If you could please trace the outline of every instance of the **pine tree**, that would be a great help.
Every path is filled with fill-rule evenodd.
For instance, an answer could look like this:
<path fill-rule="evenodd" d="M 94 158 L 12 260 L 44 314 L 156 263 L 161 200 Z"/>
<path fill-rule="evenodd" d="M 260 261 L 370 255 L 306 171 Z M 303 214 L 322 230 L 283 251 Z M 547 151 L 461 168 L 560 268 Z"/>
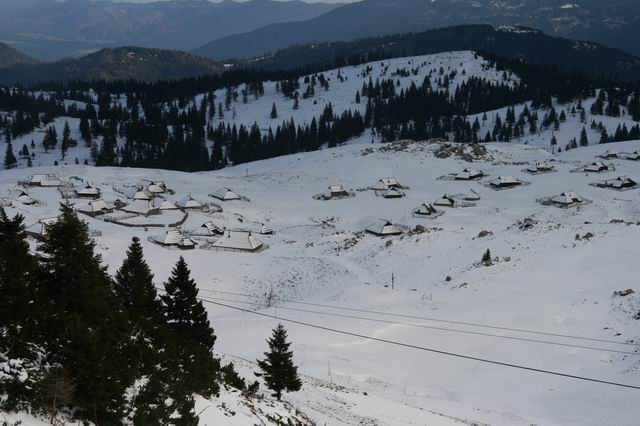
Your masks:
<path fill-rule="evenodd" d="M 278 118 L 278 114 L 275 102 L 272 105 L 272 107 L 270 115 L 271 119 L 276 119 Z"/>
<path fill-rule="evenodd" d="M 190 276 L 190 272 L 184 258 L 180 257 L 165 285 L 165 294 L 162 299 L 166 306 L 166 315 L 169 329 L 173 333 L 175 345 L 170 351 L 176 362 L 177 375 L 179 384 L 175 386 L 183 395 L 194 392 L 205 395 L 211 395 L 218 392 L 217 376 L 220 369 L 220 362 L 212 356 L 212 351 L 216 337 L 208 319 L 206 310 L 198 297 L 198 291 L 196 283 Z"/>
<path fill-rule="evenodd" d="M 122 417 L 125 404 L 124 393 L 134 380 L 128 355 L 129 337 L 124 317 L 120 312 L 110 279 L 99 255 L 95 254 L 95 243 L 90 239 L 87 225 L 81 221 L 70 207 L 61 205 L 61 214 L 56 222 L 47 226 L 47 235 L 40 249 L 43 254 L 41 283 L 46 292 L 45 308 L 47 317 L 45 330 L 48 334 L 48 345 L 54 361 L 62 365 L 69 374 L 75 387 L 73 406 L 78 408 L 77 414 L 100 424 L 117 423 Z"/>
<path fill-rule="evenodd" d="M 264 374 L 264 379 L 268 388 L 274 392 L 273 396 L 280 400 L 282 396 L 283 391 L 292 392 L 298 391 L 302 388 L 302 383 L 297 373 L 297 368 L 293 363 L 293 353 L 289 349 L 291 343 L 287 341 L 287 332 L 281 323 L 273 331 L 272 337 L 267 340 L 269 351 L 264 353 L 266 359 L 257 361 L 260 368 Z"/>
<path fill-rule="evenodd" d="M 10 169 L 15 167 L 17 164 L 17 160 L 13 152 L 12 144 L 9 142 L 6 147 L 6 149 L 4 161 L 4 165 L 6 169 Z"/>
<path fill-rule="evenodd" d="M 589 144 L 587 135 L 585 127 L 583 127 L 580 134 L 580 142 L 579 140 L 580 146 L 588 146 Z"/>

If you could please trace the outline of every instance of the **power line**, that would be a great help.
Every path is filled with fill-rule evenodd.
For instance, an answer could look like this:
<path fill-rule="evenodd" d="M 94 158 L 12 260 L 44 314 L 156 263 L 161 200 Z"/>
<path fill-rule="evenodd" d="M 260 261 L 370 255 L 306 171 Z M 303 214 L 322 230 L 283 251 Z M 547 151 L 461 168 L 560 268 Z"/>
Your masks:
<path fill-rule="evenodd" d="M 567 378 L 584 381 L 631 389 L 640 390 L 640 386 L 621 383 L 553 371 L 516 364 L 504 362 L 446 351 L 379 338 L 323 326 L 286 318 L 279 317 L 278 320 L 339 334 L 351 336 L 407 348 L 424 351 L 457 358 L 469 360 L 527 371 Z M 274 316 L 252 310 L 204 299 L 198 299 L 204 302 L 235 310 L 273 319 Z"/>
<path fill-rule="evenodd" d="M 398 325 L 449 332 L 504 339 L 559 346 L 589 350 L 623 354 L 627 355 L 640 356 L 640 353 L 605 348 L 586 346 L 541 340 L 495 334 L 453 329 L 417 324 L 362 317 L 358 316 L 341 314 L 280 306 L 277 309 L 323 315 L 374 322 Z M 250 302 L 211 297 L 201 298 L 199 299 L 205 301 L 215 301 L 237 303 L 255 306 L 264 306 L 264 303 Z"/>
<path fill-rule="evenodd" d="M 302 305 L 319 307 L 378 315 L 436 322 L 490 329 L 516 332 L 571 339 L 613 344 L 637 347 L 640 347 L 640 343 L 624 342 L 564 334 L 540 331 L 489 325 L 467 322 L 448 320 L 430 317 L 415 316 L 403 314 L 354 308 L 345 307 L 333 305 L 296 301 L 291 299 L 286 299 L 276 296 L 274 297 L 283 302 Z M 252 298 L 265 299 L 269 299 L 269 297 L 255 295 L 214 290 L 200 289 L 200 291 Z"/>

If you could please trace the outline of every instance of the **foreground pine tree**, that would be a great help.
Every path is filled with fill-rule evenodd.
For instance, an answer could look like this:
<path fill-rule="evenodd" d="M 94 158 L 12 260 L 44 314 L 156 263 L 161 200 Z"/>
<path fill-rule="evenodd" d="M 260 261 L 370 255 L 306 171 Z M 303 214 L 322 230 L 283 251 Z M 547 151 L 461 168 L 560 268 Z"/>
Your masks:
<path fill-rule="evenodd" d="M 48 334 L 47 345 L 52 354 L 52 361 L 64 367 L 73 383 L 75 391 L 73 395 L 73 406 L 77 408 L 75 415 L 93 421 L 97 424 L 116 424 L 122 418 L 125 408 L 124 393 L 133 382 L 135 373 L 128 358 L 130 341 L 126 322 L 113 291 L 112 281 L 102 263 L 100 256 L 95 253 L 95 243 L 90 239 L 87 225 L 81 221 L 70 207 L 62 205 L 59 220 L 47 227 L 47 235 L 40 249 L 43 254 L 42 259 L 40 284 L 46 293 L 46 303 L 43 307 L 47 312 L 46 330 Z"/>
<path fill-rule="evenodd" d="M 195 281 L 191 278 L 189 268 L 181 256 L 165 286 L 166 294 L 161 297 L 166 306 L 168 326 L 173 336 L 172 345 L 167 348 L 168 357 L 172 360 L 172 379 L 171 388 L 175 395 L 175 406 L 181 418 L 180 425 L 198 424 L 194 409 L 194 403 L 192 395 L 196 393 L 207 397 L 218 394 L 221 368 L 219 360 L 213 356 L 212 352 L 216 337 L 208 319 L 206 310 L 198 297 L 198 290 Z"/>
<path fill-rule="evenodd" d="M 258 364 L 264 374 L 264 379 L 268 388 L 274 392 L 273 395 L 280 401 L 283 391 L 292 392 L 301 390 L 302 383 L 297 373 L 297 368 L 293 363 L 293 353 L 289 349 L 291 343 L 287 341 L 287 333 L 281 323 L 273 331 L 272 337 L 267 340 L 269 351 L 264 353 L 266 359 L 262 360 L 258 360 Z"/>

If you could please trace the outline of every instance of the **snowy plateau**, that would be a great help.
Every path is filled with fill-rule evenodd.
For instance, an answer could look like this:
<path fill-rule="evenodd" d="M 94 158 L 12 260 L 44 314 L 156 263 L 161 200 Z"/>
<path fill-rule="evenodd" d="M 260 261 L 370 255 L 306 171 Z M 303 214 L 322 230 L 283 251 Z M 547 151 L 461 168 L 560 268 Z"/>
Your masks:
<path fill-rule="evenodd" d="M 182 216 L 170 211 L 148 218 L 159 227 L 130 227 L 81 214 L 95 236 L 97 248 L 112 274 L 121 263 L 132 237 L 139 237 L 158 284 L 166 280 L 179 256 L 184 256 L 200 289 L 218 338 L 215 351 L 251 378 L 271 329 L 280 321 L 287 327 L 303 384 L 302 391 L 286 395 L 282 403 L 266 398 L 252 402 L 230 392 L 217 399 L 197 401 L 201 425 L 268 425 L 274 415 L 326 426 L 477 425 L 513 426 L 538 425 L 637 425 L 640 414 L 638 399 L 640 355 L 640 287 L 640 191 L 603 188 L 593 184 L 626 176 L 640 183 L 640 162 L 631 159 L 640 146 L 638 140 L 598 146 L 599 135 L 588 123 L 601 121 L 611 133 L 619 124 L 636 125 L 630 118 L 571 114 L 571 105 L 557 105 L 568 115 L 558 131 L 547 129 L 507 143 L 488 143 L 476 151 L 440 141 L 373 143 L 371 133 L 338 147 L 239 165 L 212 172 L 186 173 L 146 169 L 101 168 L 71 164 L 76 157 L 81 165 L 90 154 L 83 144 L 69 150 L 65 165 L 57 151 L 40 152 L 42 134 L 36 133 L 12 142 L 17 149 L 35 139 L 37 149 L 33 169 L 21 161 L 19 168 L 0 172 L 0 196 L 9 215 L 24 214 L 28 226 L 57 215 L 62 193 L 56 188 L 19 186 L 35 174 L 50 174 L 79 187 L 87 183 L 100 189 L 106 203 L 124 200 L 121 188 L 147 180 L 164 182 L 174 193 L 164 198 L 176 202 L 189 195 L 198 202 L 221 205 L 222 211 L 191 210 L 179 229 L 187 236 L 209 221 L 221 228 L 251 230 L 253 237 L 264 243 L 264 250 L 248 253 L 212 249 L 205 239 L 193 236 L 197 249 L 185 251 L 152 242 Z M 421 83 L 432 69 L 458 70 L 452 86 L 473 75 L 504 82 L 505 75 L 468 51 L 401 59 L 342 69 L 324 73 L 331 78 L 330 90 L 301 101 L 297 110 L 266 82 L 264 98 L 234 103 L 235 115 L 224 121 L 275 127 L 290 116 L 298 123 L 307 122 L 331 102 L 335 112 L 366 107 L 354 102 L 356 92 L 371 75 L 374 80 L 402 67 L 419 69 L 415 76 L 397 77 L 403 87 Z M 446 193 L 460 204 L 436 209 L 445 213 L 429 220 L 413 213 L 420 205 L 437 203 Z M 402 183 L 404 197 L 390 199 L 369 188 L 388 176 Z M 364 230 L 382 218 L 400 227 L 401 235 L 379 237 Z M 327 201 L 313 198 L 332 185 L 342 185 L 352 196 Z M 563 148 L 585 125 L 591 145 L 567 151 Z M 31 425 L 47 424 L 24 414 L 0 413 L 0 419 Z M 512 176 L 524 184 L 498 191 L 488 183 L 499 177 Z M 581 201 L 565 206 L 542 201 L 563 194 L 576 194 Z M 476 182 L 448 178 L 469 168 L 484 172 Z M 244 198 L 223 202 L 209 196 L 224 187 Z M 576 171 L 595 160 L 610 167 L 602 173 Z M 505 118 L 505 110 L 487 112 L 481 135 L 492 127 L 496 113 Z M 527 173 L 536 164 L 552 165 L 551 173 Z M 550 372 L 633 386 L 625 387 L 545 373 Z M 37 203 L 28 206 L 17 201 L 21 190 Z M 281 116 L 273 121 L 268 115 L 274 101 Z M 548 145 L 554 133 L 562 153 Z M 77 208 L 89 201 L 70 198 Z M 76 139 L 78 123 L 68 119 Z M 65 117 L 56 120 L 61 135 Z M 488 262 L 481 261 L 487 249 L 492 255 Z M 582 101 L 587 112 L 594 99 Z M 517 82 L 517 76 L 507 74 L 506 81 Z"/>

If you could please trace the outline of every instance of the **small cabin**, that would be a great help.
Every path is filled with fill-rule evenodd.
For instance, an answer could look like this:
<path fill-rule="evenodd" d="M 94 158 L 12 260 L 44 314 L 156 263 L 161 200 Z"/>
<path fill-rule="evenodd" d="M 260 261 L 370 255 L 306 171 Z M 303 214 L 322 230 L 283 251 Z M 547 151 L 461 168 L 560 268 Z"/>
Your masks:
<path fill-rule="evenodd" d="M 213 193 L 211 196 L 221 201 L 226 201 L 241 200 L 241 197 L 232 190 L 233 189 L 227 188 L 221 188 Z"/>
<path fill-rule="evenodd" d="M 103 200 L 94 200 L 85 205 L 78 207 L 77 210 L 79 212 L 87 215 L 93 217 L 113 212 L 115 207 L 113 205 L 109 204 Z"/>
<path fill-rule="evenodd" d="M 389 188 L 388 190 L 382 191 L 380 195 L 384 198 L 387 199 L 392 199 L 401 198 L 405 196 L 405 194 L 402 190 L 395 188 Z"/>
<path fill-rule="evenodd" d="M 95 199 L 100 197 L 101 193 L 100 189 L 89 184 L 87 184 L 87 185 L 81 188 L 75 190 L 76 196 L 80 198 L 93 198 Z"/>
<path fill-rule="evenodd" d="M 177 202 L 176 205 L 181 209 L 203 209 L 204 205 L 198 201 L 194 199 L 191 195 L 187 195 Z"/>
<path fill-rule="evenodd" d="M 152 241 L 162 246 L 167 247 L 176 247 L 182 250 L 191 250 L 196 248 L 196 242 L 189 238 L 185 236 L 178 230 L 174 229 L 166 232 L 164 236 L 157 237 L 153 237 Z"/>
<path fill-rule="evenodd" d="M 36 174 L 31 176 L 31 178 L 28 183 L 29 186 L 42 187 L 60 187 L 64 185 L 64 184 L 57 176 L 48 174 Z"/>
<path fill-rule="evenodd" d="M 155 207 L 151 201 L 143 200 L 134 200 L 130 203 L 123 206 L 119 209 L 128 213 L 133 213 L 139 215 L 145 216 L 149 216 L 153 215 L 160 214 L 160 210 L 156 207 Z"/>
<path fill-rule="evenodd" d="M 236 252 L 257 252 L 266 248 L 263 242 L 253 236 L 251 232 L 233 231 L 226 231 L 222 236 L 211 245 L 212 248 L 216 250 Z"/>
<path fill-rule="evenodd" d="M 383 178 L 378 181 L 371 189 L 379 191 L 384 191 L 390 189 L 402 189 L 404 188 L 400 183 L 395 177 L 386 177 L 388 178 Z"/>
<path fill-rule="evenodd" d="M 454 175 L 454 179 L 457 180 L 466 180 L 464 181 L 476 180 L 480 179 L 486 175 L 480 170 L 476 170 L 469 168 L 465 168 L 463 171 Z"/>
<path fill-rule="evenodd" d="M 446 194 L 439 199 L 434 202 L 434 205 L 442 207 L 449 207 L 451 208 L 456 207 L 457 204 L 454 198 Z"/>
<path fill-rule="evenodd" d="M 583 203 L 585 201 L 574 192 L 564 192 L 560 194 L 552 197 L 549 200 L 551 203 L 561 207 L 569 207 L 578 205 Z"/>
<path fill-rule="evenodd" d="M 637 187 L 637 182 L 631 178 L 627 176 L 622 176 L 617 178 L 609 180 L 603 181 L 596 186 L 613 189 L 620 190 L 631 189 Z"/>
<path fill-rule="evenodd" d="M 522 185 L 522 182 L 512 176 L 500 176 L 495 179 L 488 182 L 490 187 L 502 189 L 507 188 L 511 188 L 516 187 Z"/>
<path fill-rule="evenodd" d="M 590 163 L 584 166 L 583 169 L 584 172 L 588 172 L 599 173 L 609 171 L 610 167 L 607 165 L 599 161 L 598 161 Z"/>
<path fill-rule="evenodd" d="M 554 171 L 555 167 L 552 165 L 546 162 L 540 162 L 530 166 L 526 169 L 527 172 L 532 174 L 536 174 L 549 173 Z"/>
<path fill-rule="evenodd" d="M 414 217 L 423 218 L 434 218 L 443 214 L 439 211 L 431 204 L 424 203 L 414 210 L 413 213 Z"/>
<path fill-rule="evenodd" d="M 367 233 L 378 236 L 390 236 L 399 235 L 403 234 L 403 230 L 400 227 L 393 224 L 388 220 L 381 219 L 368 226 L 365 230 Z"/>
<path fill-rule="evenodd" d="M 212 221 L 208 221 L 203 224 L 198 228 L 191 233 L 192 236 L 210 237 L 220 236 L 224 234 L 224 228 L 215 225 Z"/>

